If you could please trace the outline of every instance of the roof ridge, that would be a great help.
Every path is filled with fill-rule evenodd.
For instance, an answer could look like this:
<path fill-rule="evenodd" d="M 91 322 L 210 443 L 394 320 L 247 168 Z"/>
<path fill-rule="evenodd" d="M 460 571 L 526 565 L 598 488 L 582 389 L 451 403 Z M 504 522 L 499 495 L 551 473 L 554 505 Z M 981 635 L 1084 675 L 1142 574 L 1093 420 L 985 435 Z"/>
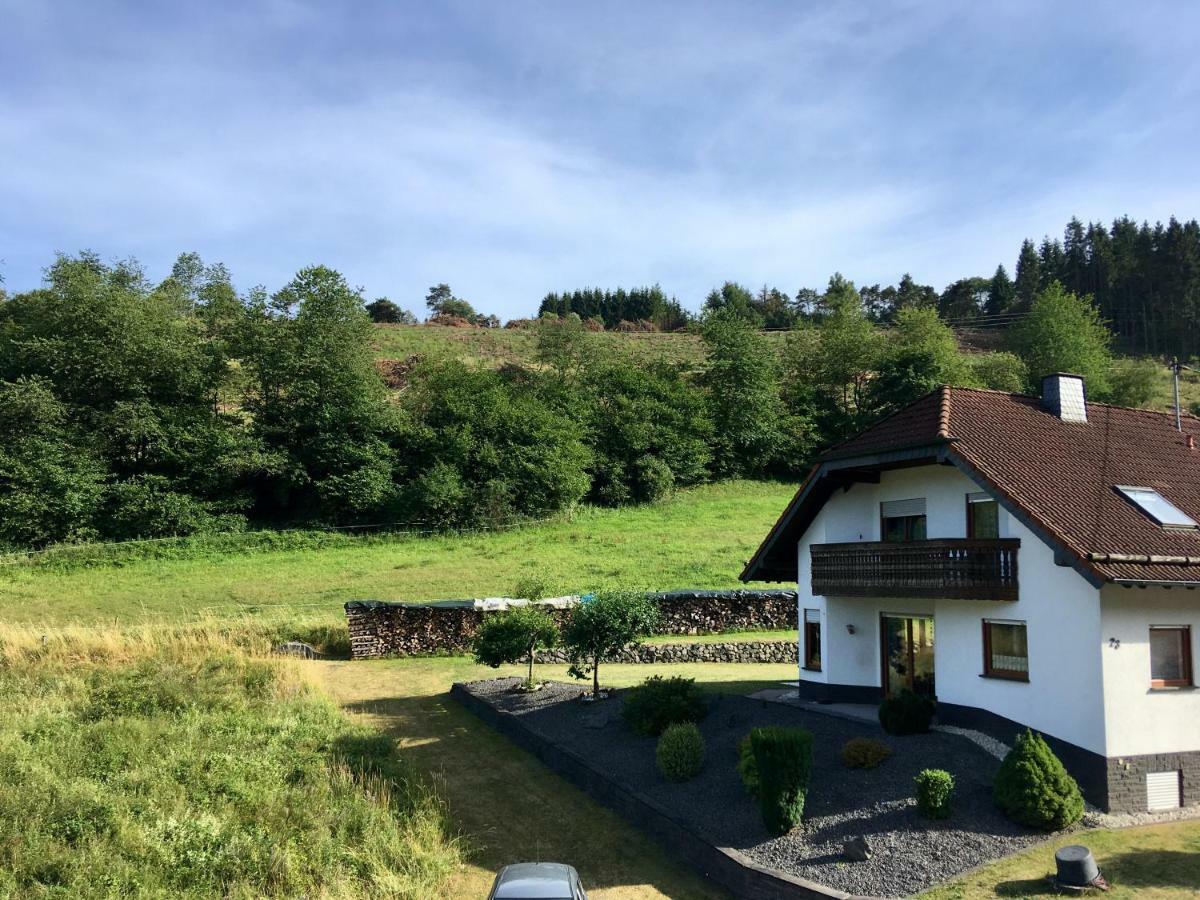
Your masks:
<path fill-rule="evenodd" d="M 1099 401 L 1087 398 L 1086 402 L 1089 407 L 1099 407 L 1137 413 L 1143 413 L 1173 419 L 1175 414 L 1173 410 L 1161 410 L 1143 407 L 1126 406 L 1118 404 Z M 1014 398 L 1027 399 L 1041 402 L 1041 397 L 1034 394 L 1017 391 L 1008 391 L 964 385 L 950 385 L 952 391 L 966 391 L 982 394 L 999 394 Z M 1200 416 L 1181 408 L 1181 418 L 1191 420 L 1200 424 Z"/>
<path fill-rule="evenodd" d="M 839 448 L 856 441 L 862 436 L 889 421 L 911 411 L 918 404 L 945 390 L 946 386 L 942 385 L 929 391 L 868 425 L 857 433 L 826 447 L 818 452 L 815 458 L 819 460 L 838 451 Z"/>

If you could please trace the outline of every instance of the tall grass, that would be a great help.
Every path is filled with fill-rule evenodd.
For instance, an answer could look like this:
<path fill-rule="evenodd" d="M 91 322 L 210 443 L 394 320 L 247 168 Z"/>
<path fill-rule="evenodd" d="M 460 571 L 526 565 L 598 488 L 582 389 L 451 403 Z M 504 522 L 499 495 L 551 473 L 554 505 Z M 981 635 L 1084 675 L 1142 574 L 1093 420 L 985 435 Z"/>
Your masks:
<path fill-rule="evenodd" d="M 198 626 L 122 629 L 66 628 L 43 634 L 34 629 L 0 625 L 0 897 L 431 897 L 461 860 L 437 799 L 397 755 L 391 740 L 352 723 L 306 678 L 302 664 L 257 656 L 267 645 L 261 638 L 243 633 L 237 646 L 217 628 Z"/>

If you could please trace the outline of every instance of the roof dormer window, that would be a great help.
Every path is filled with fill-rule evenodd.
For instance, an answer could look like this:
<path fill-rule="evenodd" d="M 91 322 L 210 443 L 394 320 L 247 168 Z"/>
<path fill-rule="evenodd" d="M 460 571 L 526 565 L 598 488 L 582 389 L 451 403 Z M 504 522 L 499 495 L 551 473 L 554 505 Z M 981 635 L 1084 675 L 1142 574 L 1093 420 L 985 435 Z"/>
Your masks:
<path fill-rule="evenodd" d="M 1157 490 L 1151 488 L 1119 485 L 1115 488 L 1127 499 L 1164 528 L 1175 529 L 1195 529 L 1200 527 L 1195 520 L 1164 498 Z"/>

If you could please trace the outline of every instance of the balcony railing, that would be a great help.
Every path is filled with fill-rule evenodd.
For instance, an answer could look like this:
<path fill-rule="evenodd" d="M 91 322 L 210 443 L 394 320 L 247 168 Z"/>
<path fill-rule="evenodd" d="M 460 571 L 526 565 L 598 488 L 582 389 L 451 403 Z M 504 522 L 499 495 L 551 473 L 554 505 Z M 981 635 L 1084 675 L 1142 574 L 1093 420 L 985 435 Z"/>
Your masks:
<path fill-rule="evenodd" d="M 811 547 L 813 594 L 822 595 L 972 599 L 1014 601 L 1018 599 L 1017 559 L 1020 541 L 1016 539 L 938 539 L 898 543 L 850 543 L 818 544 Z"/>

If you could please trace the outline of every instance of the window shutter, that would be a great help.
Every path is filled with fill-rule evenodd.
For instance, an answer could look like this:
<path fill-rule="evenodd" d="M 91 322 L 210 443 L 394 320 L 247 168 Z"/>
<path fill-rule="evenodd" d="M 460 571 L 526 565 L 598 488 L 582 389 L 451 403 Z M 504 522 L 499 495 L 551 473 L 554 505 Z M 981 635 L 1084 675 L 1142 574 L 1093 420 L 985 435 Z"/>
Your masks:
<path fill-rule="evenodd" d="M 1179 808 L 1181 804 L 1181 773 L 1177 770 L 1165 772 L 1148 773 L 1146 777 L 1147 805 L 1148 812 Z"/>
<path fill-rule="evenodd" d="M 881 502 L 881 514 L 883 518 L 895 518 L 911 516 L 922 516 L 926 514 L 926 499 L 922 498 Z"/>

